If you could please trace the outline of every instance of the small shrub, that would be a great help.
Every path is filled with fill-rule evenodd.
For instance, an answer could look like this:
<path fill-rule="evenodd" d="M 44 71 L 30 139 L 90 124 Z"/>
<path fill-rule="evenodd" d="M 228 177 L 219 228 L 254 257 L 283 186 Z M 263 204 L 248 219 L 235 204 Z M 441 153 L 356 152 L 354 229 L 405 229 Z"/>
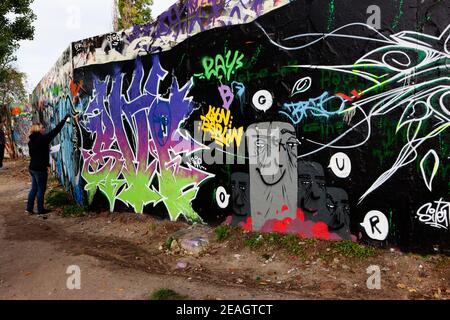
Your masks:
<path fill-rule="evenodd" d="M 186 300 L 187 298 L 188 297 L 179 294 L 173 290 L 169 289 L 163 288 L 153 292 L 150 298 L 150 300 Z"/>
<path fill-rule="evenodd" d="M 215 229 L 216 237 L 218 241 L 223 241 L 229 237 L 231 230 L 230 226 L 223 224 L 221 225 L 220 225 Z"/>
<path fill-rule="evenodd" d="M 87 208 L 79 206 L 70 196 L 68 193 L 59 186 L 57 186 L 49 190 L 46 196 L 46 204 L 50 207 L 55 209 L 58 208 L 62 208 L 62 217 L 81 217 L 85 215 Z M 56 179 L 52 178 L 54 180 L 49 179 L 50 183 L 57 183 Z"/>
<path fill-rule="evenodd" d="M 46 200 L 47 205 L 54 208 L 58 207 L 62 207 L 66 205 L 71 201 L 68 195 L 65 191 L 55 189 L 50 191 L 47 195 Z"/>

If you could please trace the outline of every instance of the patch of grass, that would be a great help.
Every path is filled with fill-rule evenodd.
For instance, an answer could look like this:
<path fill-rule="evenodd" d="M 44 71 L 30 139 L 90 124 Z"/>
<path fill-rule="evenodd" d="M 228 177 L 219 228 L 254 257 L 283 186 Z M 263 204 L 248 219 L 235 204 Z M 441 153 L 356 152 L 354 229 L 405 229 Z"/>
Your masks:
<path fill-rule="evenodd" d="M 249 238 L 244 241 L 244 245 L 252 249 L 255 249 L 259 247 L 263 244 L 263 239 L 262 235 L 258 234 L 252 234 Z"/>
<path fill-rule="evenodd" d="M 76 204 L 72 203 L 68 204 L 63 207 L 63 211 L 62 213 L 63 217 L 81 217 L 85 215 L 85 208 L 81 207 Z"/>
<path fill-rule="evenodd" d="M 151 300 L 187 300 L 187 297 L 179 294 L 173 290 L 165 288 L 163 288 L 157 290 L 151 294 L 150 299 Z"/>
<path fill-rule="evenodd" d="M 300 244 L 301 240 L 297 235 L 293 234 L 270 233 L 265 235 L 261 238 L 259 236 L 250 238 L 248 241 L 248 246 L 252 247 L 256 247 L 265 243 L 272 246 L 276 246 L 286 250 L 287 252 L 296 256 L 301 256 L 301 257 L 305 256 L 305 252 L 304 248 L 302 244 Z"/>
<path fill-rule="evenodd" d="M 332 243 L 331 246 L 332 249 L 336 250 L 337 253 L 347 257 L 366 258 L 374 256 L 377 254 L 376 248 L 360 245 L 351 241 L 337 241 L 339 242 Z"/>
<path fill-rule="evenodd" d="M 308 238 L 301 241 L 304 242 L 306 246 L 311 247 L 316 247 L 317 243 L 318 245 L 318 240 L 314 238 Z"/>
<path fill-rule="evenodd" d="M 81 217 L 85 215 L 87 208 L 80 206 L 73 200 L 69 194 L 58 185 L 53 186 L 55 187 L 50 187 L 46 195 L 46 205 L 54 209 L 58 208 L 62 208 L 62 217 Z M 54 180 L 50 180 L 49 184 L 56 184 L 58 180 L 51 178 Z"/>
<path fill-rule="evenodd" d="M 300 244 L 301 240 L 297 235 L 293 234 L 268 233 L 270 234 L 252 234 L 249 239 L 244 240 L 244 245 L 252 249 L 256 249 L 265 246 L 269 246 L 276 249 L 282 249 L 286 250 L 289 254 L 303 258 L 305 258 L 306 254 L 305 249 L 303 244 Z M 266 260 L 271 257 L 268 255 L 262 255 Z"/>
<path fill-rule="evenodd" d="M 228 238 L 231 232 L 231 227 L 227 225 L 223 224 L 221 225 L 220 225 L 215 229 L 216 237 L 218 241 L 223 241 Z"/>
<path fill-rule="evenodd" d="M 270 233 L 266 235 L 265 238 L 269 243 L 274 244 L 280 243 L 281 240 L 283 236 L 281 234 L 277 233 Z"/>
<path fill-rule="evenodd" d="M 47 205 L 54 208 L 58 207 L 62 207 L 66 205 L 71 201 L 68 195 L 65 191 L 63 191 L 56 189 L 52 189 L 54 190 L 49 191 L 46 197 L 46 201 Z"/>
<path fill-rule="evenodd" d="M 296 235 L 292 234 L 288 234 L 283 237 L 281 241 L 283 246 L 288 252 L 297 256 L 299 256 L 304 254 L 304 250 L 300 244 L 300 240 Z"/>

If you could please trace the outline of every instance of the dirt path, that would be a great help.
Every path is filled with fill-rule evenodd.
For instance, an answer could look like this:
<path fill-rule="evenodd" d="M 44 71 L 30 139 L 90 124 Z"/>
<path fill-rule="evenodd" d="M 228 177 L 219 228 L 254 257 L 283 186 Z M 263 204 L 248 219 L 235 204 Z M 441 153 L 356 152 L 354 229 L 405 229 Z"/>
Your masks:
<path fill-rule="evenodd" d="M 450 295 L 449 284 L 449 257 L 438 257 L 426 258 L 403 254 L 399 252 L 386 252 L 374 257 L 355 262 L 340 256 L 328 261 L 322 261 L 319 254 L 302 261 L 280 252 L 251 250 L 235 241 L 213 242 L 207 254 L 200 257 L 187 257 L 161 251 L 160 246 L 171 233 L 189 227 L 185 224 L 159 221 L 149 217 L 130 214 L 103 214 L 81 218 L 64 218 L 54 212 L 46 221 L 24 214 L 24 207 L 29 185 L 29 180 L 24 162 L 8 162 L 5 171 L 0 171 L 0 299 L 147 299 L 152 292 L 161 288 L 170 288 L 193 299 L 308 299 L 312 298 L 387 299 L 430 298 L 448 299 Z M 368 290 L 366 286 L 367 275 L 366 270 L 371 265 L 379 265 L 382 271 L 382 290 Z M 81 268 L 81 290 L 68 290 L 66 284 L 69 275 L 65 273 L 71 264 Z M 180 269 L 176 266 L 181 260 L 187 267 Z"/>

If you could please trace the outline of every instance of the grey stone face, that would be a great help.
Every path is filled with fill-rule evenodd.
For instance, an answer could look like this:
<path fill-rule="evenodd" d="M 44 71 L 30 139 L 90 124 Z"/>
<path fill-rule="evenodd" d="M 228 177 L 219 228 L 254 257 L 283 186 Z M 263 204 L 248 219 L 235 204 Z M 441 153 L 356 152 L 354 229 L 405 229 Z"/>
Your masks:
<path fill-rule="evenodd" d="M 350 211 L 349 198 L 347 193 L 345 190 L 337 188 L 327 188 L 327 208 L 330 214 L 330 220 L 329 227 L 330 231 L 336 233 L 342 238 L 346 240 L 351 240 L 350 225 Z"/>
<path fill-rule="evenodd" d="M 326 205 L 326 200 L 327 192 L 325 176 L 323 167 L 320 163 L 299 161 L 298 164 L 298 206 L 304 211 L 306 220 L 318 221 L 322 221 L 328 224 L 329 222 L 329 214 Z"/>
<path fill-rule="evenodd" d="M 265 222 L 272 219 L 282 219 L 288 217 L 295 218 L 297 207 L 297 152 L 298 140 L 297 140 L 294 127 L 290 123 L 274 122 L 256 123 L 247 129 L 248 149 L 249 147 L 251 198 L 251 210 L 253 229 L 257 231 L 261 229 Z"/>
<path fill-rule="evenodd" d="M 241 222 L 245 222 L 246 218 L 251 215 L 250 204 L 250 177 L 248 173 L 240 172 L 236 172 L 231 175 L 232 202 L 233 213 L 233 217 L 232 224 L 237 224 Z"/>

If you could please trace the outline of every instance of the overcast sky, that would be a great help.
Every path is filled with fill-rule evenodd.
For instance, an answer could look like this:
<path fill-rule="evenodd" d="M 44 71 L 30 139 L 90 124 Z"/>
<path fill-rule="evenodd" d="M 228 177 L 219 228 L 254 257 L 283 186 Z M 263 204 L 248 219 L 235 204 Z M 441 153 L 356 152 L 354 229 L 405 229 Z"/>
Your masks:
<path fill-rule="evenodd" d="M 21 42 L 21 46 L 17 53 L 18 60 L 15 65 L 22 71 L 26 73 L 28 77 L 28 82 L 27 89 L 31 92 L 41 79 L 53 65 L 65 49 L 74 41 L 109 32 L 112 30 L 112 6 L 113 0 L 34 0 L 32 8 L 37 17 L 34 24 L 35 28 L 35 36 L 33 41 L 25 41 Z M 154 0 L 153 11 L 154 18 L 171 6 L 177 0 Z"/>

